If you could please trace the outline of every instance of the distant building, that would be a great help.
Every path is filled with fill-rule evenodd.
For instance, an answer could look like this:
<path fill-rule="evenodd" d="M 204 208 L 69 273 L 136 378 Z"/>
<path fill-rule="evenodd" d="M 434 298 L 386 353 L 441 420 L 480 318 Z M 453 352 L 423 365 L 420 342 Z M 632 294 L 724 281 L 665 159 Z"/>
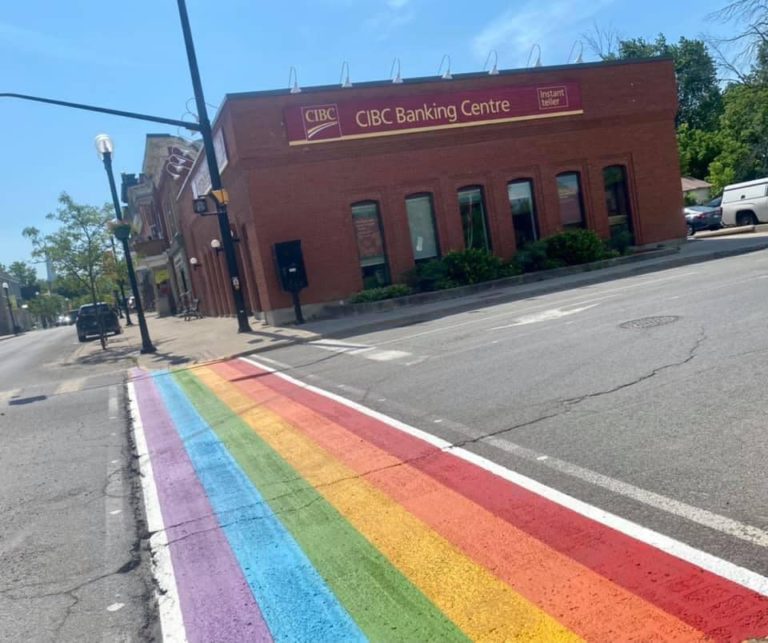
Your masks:
<path fill-rule="evenodd" d="M 54 282 L 57 277 L 53 263 L 49 258 L 46 258 L 46 281 L 50 284 Z"/>
<path fill-rule="evenodd" d="M 682 192 L 686 202 L 692 202 L 695 204 L 701 204 L 710 200 L 712 184 L 705 181 L 690 177 L 681 177 Z"/>
<path fill-rule="evenodd" d="M 144 159 L 141 174 L 122 174 L 122 198 L 125 203 L 125 218 L 133 224 L 134 234 L 131 246 L 136 255 L 136 264 L 143 304 L 147 310 L 155 310 L 161 315 L 173 314 L 183 307 L 182 300 L 190 289 L 190 279 L 176 212 L 176 198 L 181 181 L 187 175 L 198 152 L 198 146 L 182 138 L 164 134 L 149 134 L 146 139 Z"/>

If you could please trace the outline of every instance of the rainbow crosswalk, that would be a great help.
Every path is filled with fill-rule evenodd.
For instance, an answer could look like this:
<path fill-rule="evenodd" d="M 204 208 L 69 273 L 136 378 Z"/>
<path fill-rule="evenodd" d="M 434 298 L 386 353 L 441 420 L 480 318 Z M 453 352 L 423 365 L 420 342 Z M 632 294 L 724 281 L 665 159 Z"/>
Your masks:
<path fill-rule="evenodd" d="M 396 422 L 241 359 L 173 372 L 135 373 L 131 385 L 149 455 L 177 590 L 184 637 L 191 641 L 260 640 L 296 641 L 557 640 L 742 640 L 768 635 L 768 581 L 720 561 L 733 572 L 728 579 L 590 518 L 537 492 L 477 458 L 467 457 Z"/>

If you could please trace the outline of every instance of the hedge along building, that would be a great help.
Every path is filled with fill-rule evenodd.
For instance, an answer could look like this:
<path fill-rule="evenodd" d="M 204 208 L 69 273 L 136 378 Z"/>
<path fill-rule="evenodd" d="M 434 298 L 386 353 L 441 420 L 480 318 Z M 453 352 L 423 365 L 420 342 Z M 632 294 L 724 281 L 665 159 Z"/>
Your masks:
<path fill-rule="evenodd" d="M 274 323 L 293 319 L 290 295 L 282 290 L 274 253 L 275 243 L 300 240 L 309 283 L 301 298 L 309 315 L 366 287 L 397 282 L 415 263 L 468 247 L 483 248 L 507 260 L 526 243 L 571 228 L 589 228 L 604 238 L 623 228 L 630 232 L 636 245 L 656 244 L 684 237 L 674 118 L 677 106 L 673 63 L 668 58 L 564 66 L 390 82 L 227 95 L 214 125 L 222 177 L 230 197 L 229 207 L 246 301 L 257 314 Z M 192 282 L 207 314 L 228 314 L 232 311 L 224 258 L 209 245 L 220 236 L 215 218 L 192 214 L 192 197 L 208 190 L 207 172 L 199 157 L 179 196 L 188 256 L 198 259 Z"/>

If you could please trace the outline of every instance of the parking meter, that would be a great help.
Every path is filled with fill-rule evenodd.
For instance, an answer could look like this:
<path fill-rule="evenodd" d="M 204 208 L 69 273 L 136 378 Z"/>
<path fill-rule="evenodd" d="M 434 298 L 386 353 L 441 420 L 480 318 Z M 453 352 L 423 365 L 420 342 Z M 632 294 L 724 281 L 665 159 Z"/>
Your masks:
<path fill-rule="evenodd" d="M 308 282 L 300 240 L 293 240 L 274 244 L 274 251 L 277 268 L 283 290 L 291 293 L 297 324 L 303 324 L 304 320 L 299 297 L 299 292 L 308 286 Z"/>

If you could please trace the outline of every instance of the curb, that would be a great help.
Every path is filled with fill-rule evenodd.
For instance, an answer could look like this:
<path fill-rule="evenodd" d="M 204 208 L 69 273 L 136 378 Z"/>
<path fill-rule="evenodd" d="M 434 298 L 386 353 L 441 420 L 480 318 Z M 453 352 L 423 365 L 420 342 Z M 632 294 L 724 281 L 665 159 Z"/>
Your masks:
<path fill-rule="evenodd" d="M 723 228 L 713 231 L 700 231 L 692 238 L 704 239 L 711 238 L 715 238 L 756 232 L 756 226 L 754 225 L 747 226 Z"/>
<path fill-rule="evenodd" d="M 677 254 L 680 247 L 673 247 L 644 252 L 628 256 L 602 260 L 578 265 L 563 267 L 545 271 L 539 271 L 470 285 L 424 293 L 419 293 L 376 302 L 354 304 L 332 305 L 327 306 L 323 309 L 328 315 L 316 319 L 316 321 L 327 321 L 335 319 L 344 319 L 365 314 L 387 312 L 403 307 L 456 299 L 482 292 L 553 280 L 562 277 L 626 265 Z"/>
<path fill-rule="evenodd" d="M 576 283 L 560 284 L 550 283 L 541 283 L 540 287 L 527 290 L 523 293 L 501 292 L 491 300 L 481 303 L 476 302 L 468 303 L 457 300 L 455 305 L 447 306 L 439 311 L 422 311 L 387 320 L 375 320 L 348 327 L 342 330 L 317 333 L 321 338 L 341 338 L 356 334 L 378 331 L 427 321 L 450 314 L 481 308 L 487 305 L 517 301 L 536 296 L 614 280 L 702 262 L 746 254 L 768 249 L 768 241 L 758 245 L 730 250 L 721 250 L 703 254 L 684 257 L 675 257 L 661 263 L 650 265 L 641 265 L 633 266 L 620 274 L 610 275 L 601 274 L 601 270 L 585 271 L 584 277 Z M 543 282 L 549 281 L 551 278 L 544 278 Z M 659 254 L 647 259 L 658 258 Z M 558 274 L 551 279 L 563 276 Z"/>

